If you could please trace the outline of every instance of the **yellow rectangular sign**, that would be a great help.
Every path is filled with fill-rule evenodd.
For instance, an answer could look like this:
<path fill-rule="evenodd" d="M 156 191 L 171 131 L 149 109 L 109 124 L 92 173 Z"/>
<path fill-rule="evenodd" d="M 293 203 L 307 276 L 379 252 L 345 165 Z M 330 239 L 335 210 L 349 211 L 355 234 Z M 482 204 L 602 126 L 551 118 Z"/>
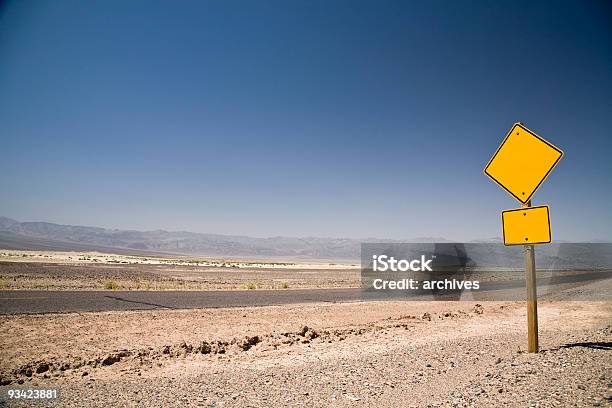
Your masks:
<path fill-rule="evenodd" d="M 528 129 L 520 123 L 516 122 L 484 170 L 485 174 L 498 184 L 519 201 L 524 204 L 529 201 L 537 189 L 559 161 L 563 155 L 562 151 Z"/>
<path fill-rule="evenodd" d="M 505 245 L 545 244 L 551 242 L 551 232 L 549 212 L 549 207 L 545 205 L 502 211 L 502 217 L 503 239 Z"/>

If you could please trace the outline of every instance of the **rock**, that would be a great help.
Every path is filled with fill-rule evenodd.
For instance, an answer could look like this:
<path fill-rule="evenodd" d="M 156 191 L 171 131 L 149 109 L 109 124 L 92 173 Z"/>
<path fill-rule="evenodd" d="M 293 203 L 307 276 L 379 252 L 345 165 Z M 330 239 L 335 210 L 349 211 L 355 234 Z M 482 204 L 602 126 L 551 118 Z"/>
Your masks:
<path fill-rule="evenodd" d="M 201 341 L 203 342 L 197 347 L 196 351 L 201 353 L 202 354 L 210 354 L 212 349 L 209 343 L 205 341 Z"/>
<path fill-rule="evenodd" d="M 24 375 L 27 377 L 31 377 L 32 375 L 32 370 L 30 367 L 26 366 L 27 367 L 23 367 L 19 372 L 19 374 Z"/>
<path fill-rule="evenodd" d="M 43 373 L 49 370 L 49 368 L 50 368 L 48 363 L 43 362 L 39 364 L 36 369 L 36 373 L 39 374 Z"/>
<path fill-rule="evenodd" d="M 238 346 L 244 351 L 248 350 L 253 346 L 257 344 L 261 341 L 260 337 L 256 335 L 251 337 L 247 336 L 242 340 L 237 342 Z"/>
<path fill-rule="evenodd" d="M 101 364 L 104 366 L 108 366 L 120 361 L 121 357 L 119 355 L 115 354 L 113 354 L 106 356 L 101 362 Z"/>
<path fill-rule="evenodd" d="M 502 358 L 498 357 L 495 362 L 495 364 L 499 364 L 503 361 Z"/>
<path fill-rule="evenodd" d="M 82 374 L 83 377 L 87 376 L 89 373 L 86 371 L 85 370 Z"/>
<path fill-rule="evenodd" d="M 183 352 L 180 354 L 184 355 L 187 353 L 191 353 L 193 349 L 193 345 L 189 345 L 184 341 L 180 343 L 179 347 Z"/>
<path fill-rule="evenodd" d="M 483 314 L 484 310 L 484 307 L 480 304 L 476 304 L 473 309 L 473 313 L 478 314 Z"/>
<path fill-rule="evenodd" d="M 226 344 L 218 341 L 211 347 L 211 352 L 217 354 L 225 354 L 226 350 L 225 349 Z"/>
<path fill-rule="evenodd" d="M 424 320 L 431 321 L 431 315 L 429 313 L 425 312 L 421 317 L 421 320 Z"/>
<path fill-rule="evenodd" d="M 311 340 L 318 337 L 320 335 L 315 330 L 311 328 L 305 334 L 305 336 L 306 338 Z"/>
<path fill-rule="evenodd" d="M 169 345 L 165 345 L 167 346 L 164 346 L 162 350 L 162 354 L 166 354 L 164 355 L 170 354 L 171 348 Z"/>

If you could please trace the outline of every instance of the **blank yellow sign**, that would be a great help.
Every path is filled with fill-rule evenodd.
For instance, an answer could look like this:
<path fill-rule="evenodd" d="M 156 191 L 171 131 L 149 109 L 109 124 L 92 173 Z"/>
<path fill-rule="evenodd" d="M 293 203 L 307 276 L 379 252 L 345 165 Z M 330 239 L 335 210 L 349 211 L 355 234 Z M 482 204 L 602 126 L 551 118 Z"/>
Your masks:
<path fill-rule="evenodd" d="M 545 244 L 551 242 L 551 232 L 549 212 L 549 206 L 540 206 L 509 210 L 503 211 L 502 216 L 503 239 L 505 245 Z"/>
<path fill-rule="evenodd" d="M 512 128 L 484 170 L 484 173 L 522 203 L 527 203 L 563 155 L 562 151 L 547 141 L 535 134 L 520 123 L 516 123 Z"/>

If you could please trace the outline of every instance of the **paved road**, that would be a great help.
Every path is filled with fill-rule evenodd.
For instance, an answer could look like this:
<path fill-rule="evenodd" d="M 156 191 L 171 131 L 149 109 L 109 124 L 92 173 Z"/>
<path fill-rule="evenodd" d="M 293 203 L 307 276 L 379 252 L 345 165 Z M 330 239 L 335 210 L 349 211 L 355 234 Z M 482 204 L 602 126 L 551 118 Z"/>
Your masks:
<path fill-rule="evenodd" d="M 13 313 L 31 313 L 88 311 L 159 309 L 217 308 L 224 307 L 259 306 L 316 302 L 351 301 L 359 299 L 360 289 L 337 289 L 315 290 L 304 290 L 259 290 L 237 291 L 29 291 L 0 291 L 0 313 L 4 314 Z"/>
<path fill-rule="evenodd" d="M 263 290 L 233 291 L 55 291 L 35 290 L 0 291 L 0 314 L 38 313 L 131 310 L 162 309 L 182 309 L 259 306 L 322 302 L 344 302 L 374 300 L 381 300 L 381 293 L 365 292 L 358 288 L 342 288 L 338 289 Z M 481 290 L 472 293 L 474 300 L 520 300 L 525 292 L 525 284 L 523 280 L 501 282 L 481 283 Z M 539 290 L 545 291 L 558 284 L 573 287 L 612 278 L 612 272 L 592 272 L 557 277 L 552 281 L 548 280 L 539 282 Z M 458 300 L 458 293 L 444 297 L 436 297 L 440 300 Z M 419 295 L 404 298 L 410 300 L 419 300 Z M 432 300 L 431 296 L 423 296 L 422 299 Z"/>

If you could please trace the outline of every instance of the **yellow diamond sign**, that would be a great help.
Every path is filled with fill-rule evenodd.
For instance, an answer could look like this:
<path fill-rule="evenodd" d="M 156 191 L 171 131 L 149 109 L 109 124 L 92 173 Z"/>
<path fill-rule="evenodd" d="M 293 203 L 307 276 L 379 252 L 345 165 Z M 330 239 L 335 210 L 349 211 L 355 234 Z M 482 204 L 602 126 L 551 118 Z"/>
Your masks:
<path fill-rule="evenodd" d="M 527 203 L 563 155 L 562 151 L 521 124 L 516 122 L 484 170 L 484 173 L 522 203 Z"/>
<path fill-rule="evenodd" d="M 551 242 L 551 232 L 549 212 L 549 207 L 545 205 L 543 206 L 529 207 L 503 211 L 502 214 L 503 240 L 505 245 L 520 245 L 543 244 Z"/>

